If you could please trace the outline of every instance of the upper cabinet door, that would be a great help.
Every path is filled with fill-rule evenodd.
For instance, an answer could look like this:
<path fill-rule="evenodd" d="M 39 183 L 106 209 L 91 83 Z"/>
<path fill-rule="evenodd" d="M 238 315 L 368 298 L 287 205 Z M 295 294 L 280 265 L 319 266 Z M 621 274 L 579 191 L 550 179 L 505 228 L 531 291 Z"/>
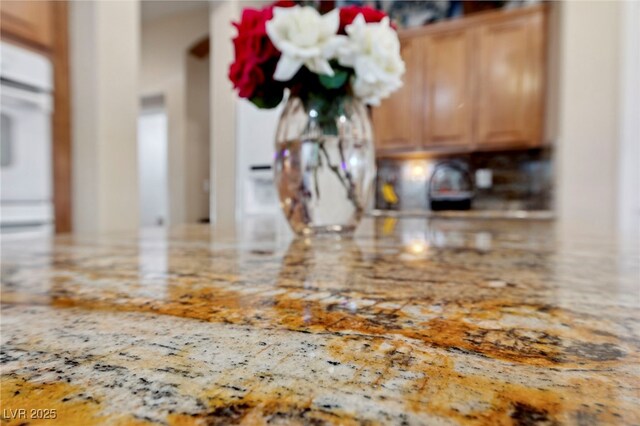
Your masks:
<path fill-rule="evenodd" d="M 402 88 L 397 91 L 388 98 L 383 100 L 380 106 L 372 108 L 375 141 L 377 149 L 388 150 L 419 147 L 421 136 L 420 112 L 422 108 L 422 99 L 421 95 L 423 84 L 422 78 L 423 74 L 422 65 L 423 54 L 418 38 L 407 38 L 401 41 L 401 54 L 406 66 L 406 71 L 403 78 L 404 84 Z"/>
<path fill-rule="evenodd" d="M 482 25 L 476 31 L 476 48 L 478 69 L 476 85 L 476 105 L 475 142 L 481 146 L 509 145 L 514 146 L 535 146 L 541 144 L 544 57 L 543 22 L 544 13 L 540 10 L 535 13 L 493 21 Z"/>
<path fill-rule="evenodd" d="M 46 48 L 50 48 L 52 44 L 52 4 L 50 1 L 2 0 L 0 3 L 0 26 L 3 36 L 6 35 L 17 38 L 18 40 Z"/>
<path fill-rule="evenodd" d="M 423 146 L 428 147 L 464 146 L 470 143 L 472 129 L 471 110 L 471 78 L 472 74 L 471 53 L 471 39 L 470 32 L 464 28 L 456 31 L 440 33 L 422 38 L 423 50 L 426 54 L 423 78 L 427 83 L 424 99 L 425 103 L 424 108 L 426 119 L 422 121 Z"/>

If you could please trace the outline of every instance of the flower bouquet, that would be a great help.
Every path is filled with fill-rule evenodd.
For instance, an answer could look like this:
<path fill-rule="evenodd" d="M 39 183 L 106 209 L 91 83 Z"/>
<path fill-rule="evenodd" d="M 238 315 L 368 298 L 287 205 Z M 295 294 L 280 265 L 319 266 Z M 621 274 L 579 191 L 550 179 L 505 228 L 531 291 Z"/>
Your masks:
<path fill-rule="evenodd" d="M 279 2 L 262 9 L 244 9 L 240 22 L 234 23 L 239 33 L 234 39 L 235 59 L 229 70 L 229 77 L 240 97 L 247 99 L 260 108 L 275 108 L 288 95 L 276 136 L 276 181 L 283 210 L 294 230 L 299 233 L 351 232 L 359 220 L 371 191 L 375 170 L 375 160 L 370 119 L 365 105 L 379 105 L 380 101 L 402 86 L 402 77 L 405 67 L 400 54 L 400 43 L 394 27 L 383 12 L 371 8 L 353 6 L 336 9 L 324 14 L 309 6 L 302 6 L 292 2 Z"/>

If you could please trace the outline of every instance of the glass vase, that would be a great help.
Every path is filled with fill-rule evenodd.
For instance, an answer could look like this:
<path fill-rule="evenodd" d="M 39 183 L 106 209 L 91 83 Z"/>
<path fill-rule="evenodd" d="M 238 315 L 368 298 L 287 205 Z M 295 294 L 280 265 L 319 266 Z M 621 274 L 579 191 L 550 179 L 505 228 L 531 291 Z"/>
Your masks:
<path fill-rule="evenodd" d="M 303 98 L 290 96 L 280 118 L 276 134 L 275 180 L 282 210 L 292 229 L 300 235 L 335 234 L 348 234 L 354 231 L 368 205 L 372 192 L 375 175 L 375 153 L 372 138 L 372 128 L 367 108 L 358 100 L 349 96 L 342 96 L 329 99 L 318 97 Z"/>

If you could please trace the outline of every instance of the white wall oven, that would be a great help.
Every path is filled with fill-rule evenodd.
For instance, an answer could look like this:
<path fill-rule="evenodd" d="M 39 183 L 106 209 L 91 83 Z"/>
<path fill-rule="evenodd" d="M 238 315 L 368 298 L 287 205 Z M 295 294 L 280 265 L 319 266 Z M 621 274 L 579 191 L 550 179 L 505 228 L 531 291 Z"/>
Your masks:
<path fill-rule="evenodd" d="M 52 101 L 52 69 L 50 61 L 44 56 L 3 42 L 0 46 L 0 234 L 3 239 L 52 234 L 54 220 L 52 198 L 52 154 L 51 123 Z"/>

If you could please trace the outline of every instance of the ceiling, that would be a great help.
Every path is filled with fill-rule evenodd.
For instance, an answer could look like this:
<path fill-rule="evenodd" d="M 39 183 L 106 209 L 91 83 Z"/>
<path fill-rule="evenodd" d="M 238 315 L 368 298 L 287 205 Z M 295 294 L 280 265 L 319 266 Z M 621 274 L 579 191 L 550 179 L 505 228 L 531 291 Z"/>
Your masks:
<path fill-rule="evenodd" d="M 208 0 L 144 0 L 140 2 L 141 4 L 141 16 L 142 22 L 147 22 L 182 13 L 198 9 L 203 9 L 207 8 L 209 4 Z"/>

